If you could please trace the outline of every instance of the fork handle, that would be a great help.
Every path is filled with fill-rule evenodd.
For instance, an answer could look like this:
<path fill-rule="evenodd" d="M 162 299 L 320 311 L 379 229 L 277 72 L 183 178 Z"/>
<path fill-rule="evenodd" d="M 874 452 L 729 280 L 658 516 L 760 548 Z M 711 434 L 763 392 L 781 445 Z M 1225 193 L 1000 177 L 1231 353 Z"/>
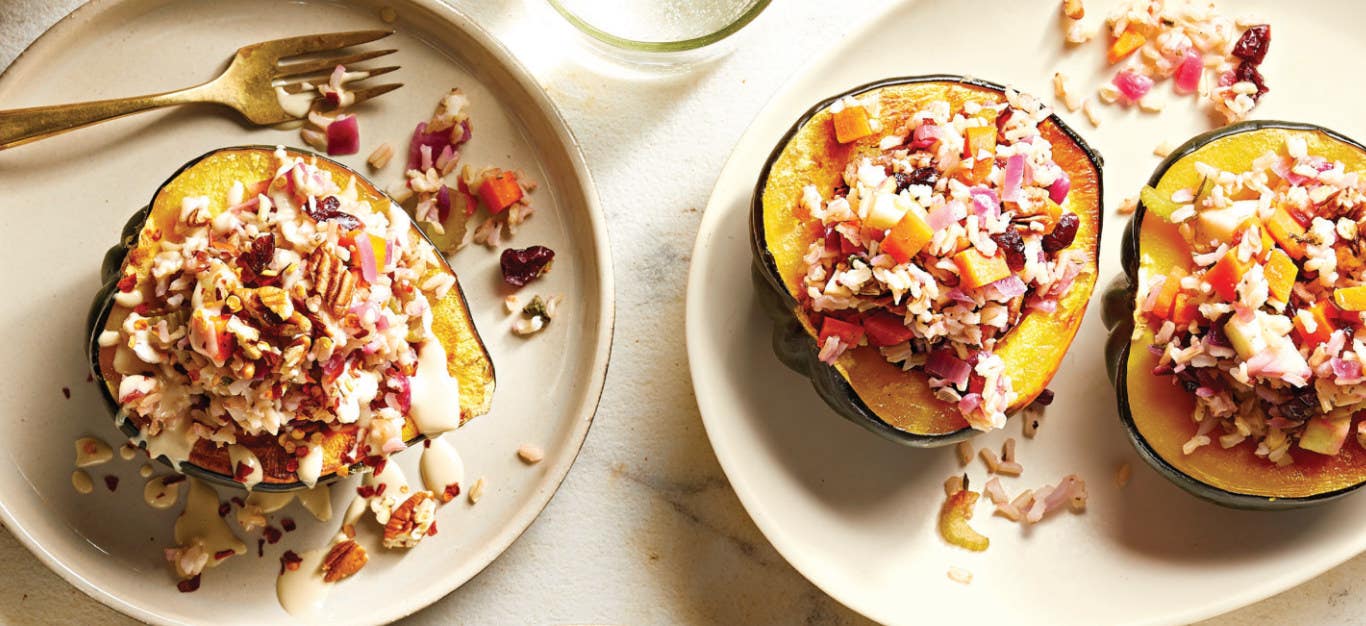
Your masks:
<path fill-rule="evenodd" d="M 12 147 L 104 121 L 140 112 L 172 105 L 205 101 L 200 91 L 201 86 L 170 92 L 134 97 L 8 110 L 0 110 L 0 150 Z"/>

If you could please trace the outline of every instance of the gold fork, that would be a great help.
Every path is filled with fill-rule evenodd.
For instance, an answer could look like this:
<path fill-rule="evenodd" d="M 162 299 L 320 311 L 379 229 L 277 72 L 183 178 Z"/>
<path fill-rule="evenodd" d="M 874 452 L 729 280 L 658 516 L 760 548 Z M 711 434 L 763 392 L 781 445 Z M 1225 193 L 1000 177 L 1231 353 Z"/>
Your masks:
<path fill-rule="evenodd" d="M 0 150 L 118 117 L 167 106 L 191 103 L 216 103 L 233 108 L 253 123 L 260 125 L 276 124 L 299 118 L 286 110 L 275 87 L 282 87 L 287 93 L 298 94 L 306 90 L 303 83 L 308 77 L 329 73 L 338 65 L 349 65 L 394 53 L 392 49 L 286 62 L 293 57 L 335 51 L 388 37 L 393 31 L 370 30 L 300 36 L 257 43 L 239 48 L 225 72 L 209 82 L 181 90 L 144 96 L 0 111 Z M 401 87 L 400 82 L 352 90 L 356 104 Z M 364 71 L 364 79 L 396 70 L 397 66 Z"/>

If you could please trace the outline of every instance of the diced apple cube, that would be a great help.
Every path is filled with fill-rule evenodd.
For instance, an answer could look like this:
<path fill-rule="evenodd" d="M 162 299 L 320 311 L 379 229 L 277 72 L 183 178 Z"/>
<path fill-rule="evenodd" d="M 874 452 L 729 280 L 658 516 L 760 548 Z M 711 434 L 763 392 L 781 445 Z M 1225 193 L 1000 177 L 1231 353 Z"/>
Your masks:
<path fill-rule="evenodd" d="M 1259 353 L 1268 349 L 1268 344 L 1264 336 L 1260 317 L 1255 316 L 1247 321 L 1241 321 L 1236 314 L 1225 325 L 1224 330 L 1226 335 L 1241 359 L 1246 360 Z"/>
<path fill-rule="evenodd" d="M 1231 242 L 1244 223 L 1254 216 L 1256 209 L 1255 204 L 1251 205 L 1243 202 L 1236 202 L 1227 207 L 1218 209 L 1202 209 L 1197 215 L 1197 222 L 1201 235 L 1206 241 Z"/>
<path fill-rule="evenodd" d="M 866 224 L 871 228 L 882 230 L 889 229 L 896 225 L 906 213 L 906 208 L 903 203 L 899 202 L 896 195 L 889 193 L 881 193 L 876 196 L 866 218 Z"/>
<path fill-rule="evenodd" d="M 1308 421 L 1299 441 L 1299 447 L 1305 450 L 1328 456 L 1336 456 L 1340 451 L 1349 433 L 1352 420 L 1350 414 L 1343 417 L 1331 414 L 1327 416 L 1317 417 Z"/>

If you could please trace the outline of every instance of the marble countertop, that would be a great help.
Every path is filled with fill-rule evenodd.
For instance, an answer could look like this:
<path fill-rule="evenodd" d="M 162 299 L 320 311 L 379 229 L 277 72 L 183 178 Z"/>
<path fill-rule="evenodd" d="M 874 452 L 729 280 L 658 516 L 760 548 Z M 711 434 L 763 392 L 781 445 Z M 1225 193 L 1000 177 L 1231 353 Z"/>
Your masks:
<path fill-rule="evenodd" d="M 866 621 L 808 583 L 776 553 L 745 514 L 710 449 L 693 399 L 683 340 L 685 273 L 699 219 L 717 172 L 747 124 L 773 93 L 815 48 L 804 42 L 829 35 L 828 3 L 811 0 L 778 2 L 739 35 L 738 48 L 726 58 L 688 73 L 648 78 L 626 75 L 579 50 L 540 45 L 527 35 L 542 27 L 568 29 L 540 0 L 455 0 L 527 63 L 563 112 L 582 144 L 608 217 L 617 279 L 617 341 L 599 412 L 578 461 L 544 514 L 502 557 L 464 587 L 406 621 L 416 624 L 473 623 L 862 623 Z M 5 588 L 0 594 L 0 623 L 129 623 L 51 573 L 7 532 L 0 532 L 0 562 L 6 563 Z M 1360 623 L 1366 613 L 1366 595 L 1349 593 L 1366 574 L 1364 555 L 1295 589 L 1211 621 L 1209 625 Z M 5 68 L 30 41 L 81 1 L 77 0 L 0 0 L 0 68 Z M 859 15 L 886 0 L 843 0 L 843 15 Z M 628 244 L 639 239 L 653 242 L 648 248 Z M 663 264 L 678 271 L 651 271 Z"/>

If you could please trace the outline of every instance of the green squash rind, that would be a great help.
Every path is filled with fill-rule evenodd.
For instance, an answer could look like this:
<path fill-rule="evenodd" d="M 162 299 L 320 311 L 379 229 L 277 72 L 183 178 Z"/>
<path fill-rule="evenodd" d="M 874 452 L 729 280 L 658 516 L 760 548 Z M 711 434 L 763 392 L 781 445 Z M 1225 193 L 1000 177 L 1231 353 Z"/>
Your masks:
<path fill-rule="evenodd" d="M 208 157 L 223 151 L 257 149 L 274 151 L 277 147 L 262 145 L 242 145 L 211 150 L 185 163 L 158 186 L 147 206 L 134 212 L 123 228 L 119 241 L 106 252 L 101 267 L 101 285 L 92 302 L 87 318 L 87 357 L 94 381 L 106 406 L 121 431 L 131 439 L 138 437 L 140 430 L 127 416 L 110 390 L 101 370 L 99 337 L 113 308 L 113 294 L 117 286 L 124 259 L 135 246 L 158 193 L 186 170 Z M 158 461 L 179 472 L 211 483 L 240 489 L 244 486 L 232 476 L 217 472 L 186 462 L 176 465 L 164 455 L 157 457 Z M 261 492 L 291 492 L 309 488 L 302 480 L 289 483 L 258 483 L 250 490 Z M 363 180 L 368 180 L 342 163 L 296 148 L 291 148 L 294 152 L 307 153 L 321 160 L 326 160 Z M 341 478 L 335 471 L 320 477 L 315 485 L 326 485 Z M 454 286 L 462 304 L 468 311 L 468 301 L 458 280 Z M 414 223 L 413 228 L 426 243 L 435 247 L 426 233 Z M 426 439 L 426 435 L 420 434 L 406 442 L 409 447 Z M 363 471 L 368 467 L 359 462 L 350 466 L 351 471 Z M 437 254 L 447 271 L 453 272 L 443 254 Z M 490 376 L 496 379 L 495 364 L 489 359 Z M 487 348 L 476 331 L 475 337 L 487 355 Z M 382 189 L 376 188 L 378 192 L 395 204 Z"/>
<path fill-rule="evenodd" d="M 784 286 L 764 235 L 763 195 L 771 169 L 793 137 L 816 115 L 846 96 L 857 96 L 883 87 L 919 83 L 948 82 L 968 85 L 1004 92 L 1006 87 L 997 83 L 958 75 L 938 74 L 884 79 L 858 86 L 820 101 L 803 113 L 777 143 L 763 165 L 751 202 L 750 240 L 753 257 L 752 276 L 756 294 L 764 311 L 773 323 L 772 342 L 774 353 L 786 367 L 809 378 L 818 395 L 840 416 L 880 436 L 910 447 L 931 448 L 951 445 L 983 433 L 969 427 L 939 435 L 917 434 L 898 429 L 881 419 L 858 395 L 837 369 L 819 360 L 819 348 L 806 332 L 794 312 L 797 303 Z M 1063 134 L 1076 144 L 1100 172 L 1103 168 L 1103 158 L 1055 113 L 1049 118 Z M 1103 203 L 1103 176 L 1097 175 L 1097 191 Z M 1097 242 L 1101 236 L 1104 223 L 1102 218 L 1097 225 Z"/>
<path fill-rule="evenodd" d="M 1130 408 L 1127 379 L 1127 367 L 1134 324 L 1137 293 L 1137 278 L 1140 262 L 1140 231 L 1147 208 L 1140 202 L 1122 236 L 1122 271 L 1107 288 L 1103 303 L 1103 320 L 1109 333 L 1106 346 L 1106 364 L 1109 377 L 1115 388 L 1119 416 L 1131 443 L 1141 458 L 1167 479 L 1188 492 L 1206 501 L 1232 508 L 1254 510 L 1288 510 L 1320 504 L 1339 498 L 1361 487 L 1364 483 L 1312 496 L 1281 498 L 1231 492 L 1197 480 L 1173 466 L 1153 449 L 1139 431 Z M 1271 120 L 1253 120 L 1234 124 L 1198 135 L 1178 147 L 1159 164 L 1147 183 L 1155 188 L 1173 164 L 1215 140 L 1242 133 L 1272 128 L 1318 132 L 1366 152 L 1366 146 L 1335 131 L 1312 124 Z"/>

